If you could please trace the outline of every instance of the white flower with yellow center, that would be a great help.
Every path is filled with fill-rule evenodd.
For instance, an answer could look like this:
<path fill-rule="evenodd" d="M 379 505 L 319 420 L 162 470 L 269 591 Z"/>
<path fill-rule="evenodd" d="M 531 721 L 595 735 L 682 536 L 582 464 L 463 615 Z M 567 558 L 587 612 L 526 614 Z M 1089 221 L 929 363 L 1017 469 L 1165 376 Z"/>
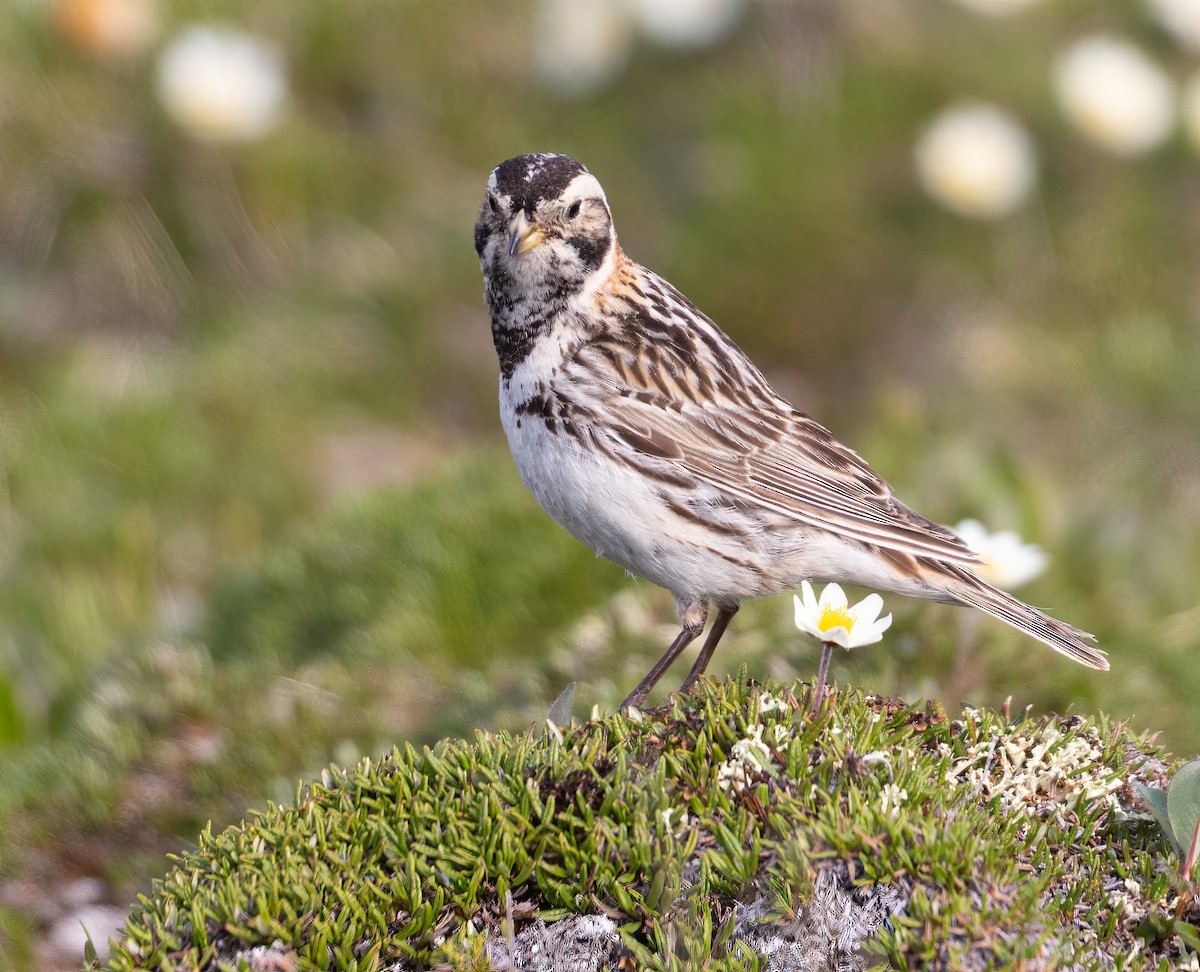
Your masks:
<path fill-rule="evenodd" d="M 1003 589 L 1010 589 L 1029 582 L 1044 572 L 1048 564 L 1048 557 L 1037 545 L 1025 543 L 1016 532 L 1009 530 L 990 532 L 976 519 L 966 519 L 954 526 L 953 530 L 982 562 L 971 570 L 987 581 Z"/>
<path fill-rule="evenodd" d="M 1059 57 L 1055 71 L 1055 84 L 1058 100 L 1068 119 L 1086 136 L 1103 147 L 1119 155 L 1136 156 L 1148 152 L 1166 140 L 1174 123 L 1175 97 L 1171 83 L 1165 73 L 1136 46 L 1115 37 L 1096 35 L 1076 42 Z"/>
<path fill-rule="evenodd" d="M 279 122 L 288 93 L 279 48 L 257 38 L 230 29 L 209 27 L 190 27 L 179 36 L 165 49 L 159 64 L 158 89 L 160 101 L 171 118 L 193 136 L 204 141 L 223 142 L 249 141 L 264 136 Z"/>
<path fill-rule="evenodd" d="M 878 618 L 884 602 L 879 594 L 872 593 L 852 607 L 840 585 L 832 582 L 825 587 L 818 600 L 810 583 L 805 580 L 802 584 L 803 601 L 800 596 L 794 596 L 796 627 L 821 641 L 850 649 L 879 642 L 891 623 L 892 615 Z"/>
<path fill-rule="evenodd" d="M 917 175 L 924 188 L 938 202 L 961 215 L 977 218 L 996 218 L 1013 210 L 1027 197 L 1036 180 L 1036 165 L 1032 142 L 1023 127 L 1006 112 L 990 104 L 967 102 L 947 108 L 926 128 L 918 141 L 915 152 Z"/>
<path fill-rule="evenodd" d="M 824 689 L 830 656 L 834 645 L 839 645 L 847 650 L 879 642 L 892 621 L 892 614 L 879 618 L 883 603 L 881 596 L 873 593 L 854 605 L 850 605 L 840 585 L 833 583 L 827 584 L 818 600 L 808 580 L 802 582 L 802 597 L 794 596 L 795 622 L 798 629 L 822 641 L 822 657 L 813 693 L 811 715 L 815 716 L 824 697 Z"/>

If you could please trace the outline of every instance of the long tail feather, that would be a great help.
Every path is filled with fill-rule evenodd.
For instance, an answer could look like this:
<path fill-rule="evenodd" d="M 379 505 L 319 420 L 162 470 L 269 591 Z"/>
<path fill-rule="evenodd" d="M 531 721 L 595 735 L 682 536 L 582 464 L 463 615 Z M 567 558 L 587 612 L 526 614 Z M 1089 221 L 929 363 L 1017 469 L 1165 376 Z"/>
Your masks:
<path fill-rule="evenodd" d="M 1109 670 L 1110 666 L 1104 651 L 1094 646 L 1095 639 L 1093 635 L 1058 620 L 1043 612 L 988 584 L 966 569 L 951 565 L 942 565 L 943 570 L 953 578 L 946 586 L 946 593 L 963 605 L 974 607 L 1029 635 L 1075 661 L 1094 669 Z"/>

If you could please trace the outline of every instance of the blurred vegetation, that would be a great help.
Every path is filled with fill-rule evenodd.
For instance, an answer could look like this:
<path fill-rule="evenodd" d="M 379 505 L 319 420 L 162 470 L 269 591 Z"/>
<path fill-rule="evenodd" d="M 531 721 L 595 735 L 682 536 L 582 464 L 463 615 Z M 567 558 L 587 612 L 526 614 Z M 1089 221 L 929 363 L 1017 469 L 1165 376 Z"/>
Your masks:
<path fill-rule="evenodd" d="M 614 705 L 671 635 L 670 598 L 590 555 L 542 515 L 515 477 L 495 415 L 495 368 L 470 232 L 488 169 L 524 150 L 563 150 L 585 162 L 606 186 L 626 251 L 674 281 L 762 363 L 779 389 L 858 448 L 913 506 L 949 524 L 968 514 L 1045 546 L 1052 568 L 1020 594 L 1100 636 L 1115 673 L 1094 675 L 991 623 L 973 629 L 949 609 L 888 599 L 898 623 L 878 649 L 836 659 L 834 675 L 883 692 L 1049 709 L 1105 710 L 1185 753 L 1200 749 L 1200 606 L 1200 162 L 1181 136 L 1145 160 L 1117 159 L 1086 143 L 1058 116 L 1048 81 L 1056 49 L 1087 28 L 1131 35 L 1180 80 L 1196 66 L 1134 1 L 1047 0 L 1009 19 L 988 19 L 936 0 L 750 2 L 731 36 L 699 54 L 641 45 L 611 85 L 573 101 L 557 97 L 534 72 L 534 5 L 483 3 L 180 0 L 162 8 L 159 38 L 139 55 L 118 59 L 87 52 L 55 26 L 52 2 L 6 5 L 0 21 L 0 874 L 50 882 L 78 873 L 103 877 L 120 903 L 163 869 L 160 855 L 212 818 L 219 828 L 329 762 L 479 726 L 514 729 L 541 715 L 566 680 L 579 677 L 581 700 Z M 157 52 L 185 23 L 224 21 L 281 45 L 290 83 L 289 113 L 272 135 L 245 146 L 200 144 L 173 124 L 154 95 Z M 1039 147 L 1037 197 L 1010 218 L 983 224 L 947 214 L 920 192 L 912 173 L 912 143 L 933 112 L 962 97 L 988 98 L 1021 116 Z M 809 674 L 816 655 L 790 630 L 790 601 L 747 605 L 712 668 Z M 0 952 L 34 956 L 39 927 L 0 896 Z"/>

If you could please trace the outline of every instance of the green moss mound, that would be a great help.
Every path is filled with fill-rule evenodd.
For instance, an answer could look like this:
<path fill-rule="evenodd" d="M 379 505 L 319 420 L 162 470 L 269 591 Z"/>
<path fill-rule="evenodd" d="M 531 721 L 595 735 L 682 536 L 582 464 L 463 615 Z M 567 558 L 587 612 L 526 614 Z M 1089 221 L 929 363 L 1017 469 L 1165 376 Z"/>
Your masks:
<path fill-rule="evenodd" d="M 996 713 L 971 710 L 949 719 L 937 709 L 847 691 L 827 700 L 815 719 L 808 717 L 807 687 L 750 681 L 707 682 L 640 719 L 617 715 L 561 729 L 548 725 L 519 737 L 482 733 L 417 752 L 411 746 L 302 788 L 294 807 L 274 808 L 220 835 L 208 834 L 138 903 L 105 969 L 305 969 L 390 970 L 495 967 L 533 927 L 543 936 L 559 918 L 595 915 L 612 929 L 612 949 L 597 964 L 580 968 L 715 969 L 823 968 L 787 962 L 804 950 L 794 943 L 814 931 L 820 895 L 840 883 L 857 928 L 827 927 L 828 968 L 1167 968 L 1180 953 L 1171 922 L 1197 920 L 1196 905 L 1180 895 L 1163 835 L 1143 817 L 1133 783 L 1160 784 L 1167 772 L 1158 752 L 1119 725 L 1076 717 L 1010 721 Z M 870 919 L 851 908 L 885 900 Z"/>

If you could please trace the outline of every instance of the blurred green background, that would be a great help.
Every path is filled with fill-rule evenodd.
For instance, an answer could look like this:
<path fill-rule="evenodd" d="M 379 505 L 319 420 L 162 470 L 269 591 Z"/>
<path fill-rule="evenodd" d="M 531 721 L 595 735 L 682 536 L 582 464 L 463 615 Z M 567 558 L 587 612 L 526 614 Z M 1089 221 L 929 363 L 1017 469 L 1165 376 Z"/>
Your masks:
<path fill-rule="evenodd" d="M 617 703 L 676 631 L 670 596 L 594 557 L 546 518 L 518 481 L 496 416 L 496 368 L 470 233 L 489 169 L 512 154 L 551 149 L 580 158 L 605 185 L 626 252 L 671 279 L 752 354 L 783 393 L 858 448 L 912 506 L 949 524 L 969 515 L 1043 546 L 1051 566 L 1019 594 L 1098 635 L 1114 671 L 1094 674 L 997 625 L 939 606 L 886 598 L 897 622 L 881 646 L 835 659 L 833 678 L 910 698 L 1114 714 L 1184 755 L 1200 750 L 1200 133 L 1177 123 L 1152 152 L 1113 153 L 1073 125 L 1054 96 L 1058 52 L 1088 32 L 1110 32 L 1139 47 L 1174 87 L 1194 76 L 1200 60 L 1155 4 L 1082 0 L 766 0 L 616 4 L 293 0 L 23 0 L 0 10 L 0 958 L 0 969 L 75 968 L 83 919 L 97 938 L 209 819 L 219 829 L 335 762 L 478 727 L 516 730 L 541 717 L 566 681 L 579 680 L 577 712 Z M 1036 155 L 1036 184 L 1011 212 L 973 220 L 939 206 L 914 174 L 914 145 L 939 111 L 965 99 L 994 103 L 1020 122 Z M 198 127 L 163 79 L 172 46 L 194 26 L 221 25 L 266 45 L 287 95 L 248 128 Z M 818 653 L 792 627 L 789 597 L 745 606 L 711 671 L 811 675 Z M 688 7 L 710 8 L 709 29 L 686 32 Z"/>

